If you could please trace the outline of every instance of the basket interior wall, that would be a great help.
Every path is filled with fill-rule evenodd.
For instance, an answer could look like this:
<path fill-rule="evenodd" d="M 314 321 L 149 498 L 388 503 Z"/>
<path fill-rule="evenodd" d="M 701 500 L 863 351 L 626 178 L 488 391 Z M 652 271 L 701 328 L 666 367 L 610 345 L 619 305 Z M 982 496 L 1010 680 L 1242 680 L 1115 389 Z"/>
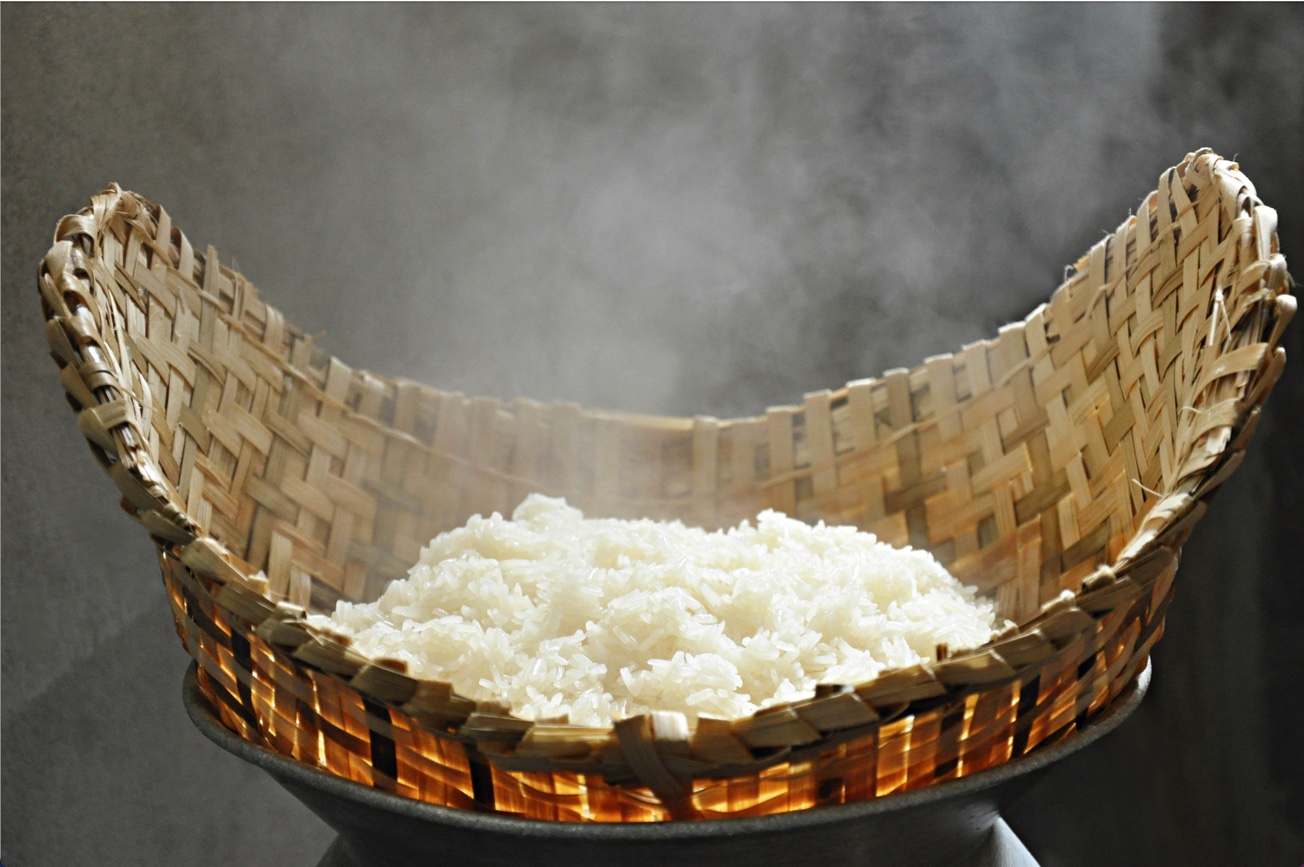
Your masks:
<path fill-rule="evenodd" d="M 162 209 L 122 192 L 105 191 L 90 212 L 61 223 L 60 238 L 93 235 L 95 248 L 75 247 L 92 279 L 84 307 L 121 345 L 103 347 L 106 365 L 120 359 L 139 375 L 119 412 L 139 414 L 138 464 L 154 460 L 165 496 L 180 514 L 269 577 L 272 594 L 321 611 L 338 599 L 369 600 L 417 559 L 421 545 L 475 513 L 508 512 L 532 490 L 561 496 L 593 515 L 673 517 L 708 526 L 729 525 L 769 506 L 806 519 L 859 525 L 894 543 L 930 549 L 963 580 L 997 596 L 1001 613 L 1022 623 L 1063 589 L 1074 589 L 1098 564 L 1115 559 L 1153 502 L 1199 472 L 1211 426 L 1201 414 L 1247 383 L 1263 352 L 1235 360 L 1247 374 L 1234 383 L 1212 376 L 1210 364 L 1262 339 L 1262 316 L 1253 316 L 1261 275 L 1243 272 L 1242 262 L 1268 259 L 1270 233 L 1252 232 L 1251 189 L 1230 189 L 1205 165 L 1186 163 L 1168 173 L 1136 214 L 1082 258 L 1049 303 L 990 339 L 916 367 L 806 396 L 802 403 L 747 419 L 668 418 L 585 411 L 573 405 L 470 398 L 349 368 L 293 327 L 212 250 L 196 252 Z M 114 419 L 100 406 L 82 429 L 111 428 Z"/>

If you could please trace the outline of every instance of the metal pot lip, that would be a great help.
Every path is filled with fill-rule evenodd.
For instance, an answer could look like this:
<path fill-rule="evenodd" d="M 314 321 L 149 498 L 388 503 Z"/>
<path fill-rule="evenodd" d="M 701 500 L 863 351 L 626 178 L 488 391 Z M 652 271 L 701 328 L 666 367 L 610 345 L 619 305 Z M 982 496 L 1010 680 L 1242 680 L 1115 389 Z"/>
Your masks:
<path fill-rule="evenodd" d="M 1150 685 L 1151 663 L 1148 659 L 1144 670 L 1129 683 L 1111 706 L 1063 741 L 975 774 L 911 791 L 847 804 L 818 807 L 767 816 L 705 821 L 677 821 L 654 823 L 598 823 L 554 822 L 474 812 L 435 805 L 365 786 L 300 762 L 244 740 L 224 726 L 214 714 L 198 685 L 196 662 L 191 662 L 183 682 L 183 701 L 189 718 L 204 735 L 227 751 L 259 767 L 285 783 L 315 789 L 331 797 L 423 822 L 481 832 L 491 832 L 524 839 L 567 838 L 598 840 L 699 839 L 808 829 L 909 810 L 929 804 L 975 795 L 1044 768 L 1085 747 L 1114 730 L 1136 710 Z"/>

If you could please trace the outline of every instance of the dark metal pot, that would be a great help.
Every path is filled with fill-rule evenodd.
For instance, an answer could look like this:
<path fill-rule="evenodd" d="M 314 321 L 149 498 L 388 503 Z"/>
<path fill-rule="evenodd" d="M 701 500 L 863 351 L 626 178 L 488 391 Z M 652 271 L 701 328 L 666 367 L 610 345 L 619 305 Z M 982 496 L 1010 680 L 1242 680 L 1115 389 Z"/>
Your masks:
<path fill-rule="evenodd" d="M 344 780 L 243 740 L 223 726 L 199 689 L 193 662 L 184 683 L 184 702 L 191 719 L 202 732 L 222 748 L 264 769 L 340 835 L 317 867 L 403 867 L 438 864 L 585 867 L 589 865 L 649 865 L 721 867 L 790 864 L 956 867 L 962 865 L 1011 867 L 1036 864 L 1000 818 L 1000 812 L 1054 762 L 1089 745 L 1121 724 L 1137 708 L 1149 685 L 1150 664 L 1109 708 L 1063 742 L 972 776 L 874 800 L 763 817 L 712 821 L 641 824 L 555 823 L 468 812 L 426 804 Z"/>

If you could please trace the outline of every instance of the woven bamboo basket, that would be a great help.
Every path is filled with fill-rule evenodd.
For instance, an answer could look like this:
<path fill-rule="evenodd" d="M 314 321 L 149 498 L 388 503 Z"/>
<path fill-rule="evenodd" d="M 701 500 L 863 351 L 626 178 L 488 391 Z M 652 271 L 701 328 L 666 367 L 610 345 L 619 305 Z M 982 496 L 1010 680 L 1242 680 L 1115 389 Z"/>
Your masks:
<path fill-rule="evenodd" d="M 38 275 L 49 343 L 82 434 L 156 544 L 180 639 L 198 663 L 202 688 L 226 725 L 243 738 L 355 782 L 439 805 L 559 821 L 650 821 L 755 816 L 883 796 L 973 774 L 1067 736 L 1124 690 L 1161 634 L 1181 547 L 1216 490 L 1236 467 L 1286 356 L 1278 343 L 1296 305 L 1274 231 L 1276 218 L 1235 164 L 1203 149 L 1166 172 L 1137 212 L 1078 261 L 1049 302 L 989 340 L 746 419 L 670 418 L 584 410 L 573 405 L 474 398 L 355 369 L 325 353 L 208 249 L 198 252 L 162 208 L 113 185 L 60 223 Z M 999 612 L 1017 624 L 983 647 L 846 686 L 822 686 L 815 697 L 730 722 L 702 719 L 685 739 L 665 713 L 626 719 L 607 729 L 517 719 L 500 703 L 473 701 L 306 626 L 305 611 L 330 611 L 338 599 L 369 601 L 417 560 L 420 546 L 475 514 L 506 513 L 531 491 L 563 496 L 592 516 L 677 518 L 707 527 L 733 524 L 770 507 L 810 521 L 857 525 L 894 544 L 930 549 L 962 581 L 996 597 Z"/>

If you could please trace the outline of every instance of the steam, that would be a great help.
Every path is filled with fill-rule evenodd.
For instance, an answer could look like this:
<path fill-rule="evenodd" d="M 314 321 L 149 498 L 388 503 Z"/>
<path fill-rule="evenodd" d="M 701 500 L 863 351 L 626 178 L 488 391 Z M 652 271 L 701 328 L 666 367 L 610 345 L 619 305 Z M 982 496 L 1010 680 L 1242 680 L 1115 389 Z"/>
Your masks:
<path fill-rule="evenodd" d="M 359 236 L 336 239 L 309 268 L 310 278 L 333 286 L 331 309 L 290 315 L 331 331 L 330 348 L 343 358 L 466 393 L 559 400 L 649 412 L 746 414 L 985 338 L 1050 295 L 1067 264 L 1122 220 L 1163 169 L 1202 144 L 1157 111 L 1162 9 L 1150 6 L 1059 7 L 477 6 L 336 10 L 302 29 L 266 27 L 270 10 L 259 9 L 249 38 L 275 31 L 281 97 L 323 127 L 308 156 L 337 179 L 303 207 L 328 213 L 345 209 Z"/>

